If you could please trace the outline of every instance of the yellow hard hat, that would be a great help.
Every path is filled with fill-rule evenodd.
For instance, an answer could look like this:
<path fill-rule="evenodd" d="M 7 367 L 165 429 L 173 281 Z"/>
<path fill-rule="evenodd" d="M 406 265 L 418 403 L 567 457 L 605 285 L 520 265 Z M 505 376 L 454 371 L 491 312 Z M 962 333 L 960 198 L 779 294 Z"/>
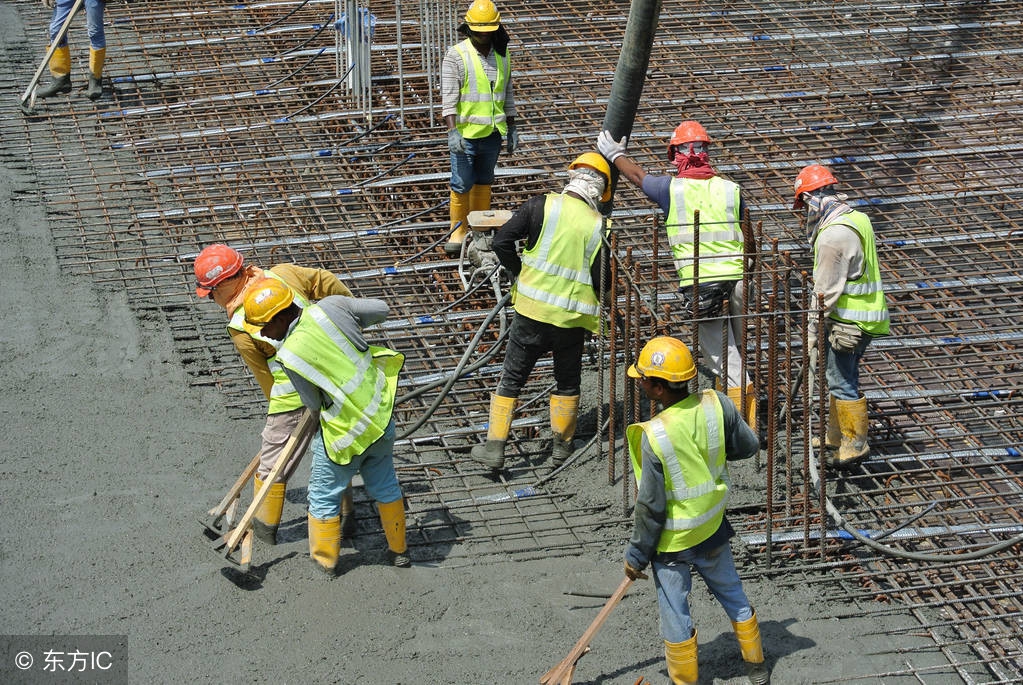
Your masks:
<path fill-rule="evenodd" d="M 610 167 L 607 161 L 601 154 L 594 152 L 587 152 L 576 158 L 568 167 L 571 170 L 581 166 L 590 167 L 602 174 L 605 180 L 605 185 L 603 193 L 600 199 L 603 202 L 607 202 L 611 196 L 611 174 Z"/>
<path fill-rule="evenodd" d="M 696 376 L 697 372 L 692 356 L 687 346 L 682 342 L 674 338 L 666 336 L 652 338 L 643 348 L 636 363 L 627 368 L 627 375 L 632 378 L 655 377 L 671 382 L 682 382 L 690 380 Z"/>
<path fill-rule="evenodd" d="M 263 278 L 255 283 L 249 290 L 245 297 L 243 305 L 246 323 L 260 327 L 266 325 L 276 314 L 290 306 L 294 299 L 294 293 L 288 286 L 281 281 L 273 278 Z"/>
<path fill-rule="evenodd" d="M 500 14 L 492 0 L 474 0 L 469 7 L 465 16 L 465 22 L 469 29 L 476 32 L 484 33 L 497 31 L 500 26 Z"/>

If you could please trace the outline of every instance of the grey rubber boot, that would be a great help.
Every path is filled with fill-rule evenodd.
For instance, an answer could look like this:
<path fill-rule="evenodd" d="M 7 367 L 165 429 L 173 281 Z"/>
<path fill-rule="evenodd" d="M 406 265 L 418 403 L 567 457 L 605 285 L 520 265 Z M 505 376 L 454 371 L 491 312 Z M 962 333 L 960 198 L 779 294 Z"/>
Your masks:
<path fill-rule="evenodd" d="M 493 469 L 499 469 L 503 468 L 504 462 L 504 453 L 506 442 L 505 440 L 488 440 L 483 444 L 474 446 L 471 451 L 470 456 L 473 460 L 486 466 Z"/>
<path fill-rule="evenodd" d="M 87 92 L 87 96 L 89 99 L 94 101 L 99 99 L 102 95 L 102 79 L 89 74 L 89 82 Z"/>
<path fill-rule="evenodd" d="M 71 92 L 72 88 L 70 74 L 66 74 L 54 78 L 47 86 L 37 89 L 36 94 L 36 98 L 47 98 L 58 94 Z"/>

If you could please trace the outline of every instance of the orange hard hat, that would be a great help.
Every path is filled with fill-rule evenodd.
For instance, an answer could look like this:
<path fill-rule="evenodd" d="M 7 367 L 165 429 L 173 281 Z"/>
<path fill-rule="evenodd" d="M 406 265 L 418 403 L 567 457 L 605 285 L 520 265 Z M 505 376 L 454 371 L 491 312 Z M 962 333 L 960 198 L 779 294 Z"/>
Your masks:
<path fill-rule="evenodd" d="M 243 267 L 244 257 L 237 251 L 224 244 L 213 244 L 203 249 L 197 257 L 194 263 L 194 272 L 198 282 L 196 293 L 201 298 L 207 297 L 216 285 L 236 274 Z"/>
<path fill-rule="evenodd" d="M 682 122 L 676 128 L 670 141 L 668 147 L 668 157 L 669 161 L 674 161 L 674 150 L 676 146 L 686 143 L 695 142 L 700 142 L 708 144 L 712 142 L 705 128 L 700 124 L 693 120 L 687 120 Z"/>
<path fill-rule="evenodd" d="M 814 164 L 805 167 L 800 171 L 795 180 L 794 185 L 794 200 L 792 209 L 802 209 L 805 205 L 801 198 L 802 193 L 811 192 L 825 186 L 836 184 L 837 180 L 828 168 L 818 164 Z"/>

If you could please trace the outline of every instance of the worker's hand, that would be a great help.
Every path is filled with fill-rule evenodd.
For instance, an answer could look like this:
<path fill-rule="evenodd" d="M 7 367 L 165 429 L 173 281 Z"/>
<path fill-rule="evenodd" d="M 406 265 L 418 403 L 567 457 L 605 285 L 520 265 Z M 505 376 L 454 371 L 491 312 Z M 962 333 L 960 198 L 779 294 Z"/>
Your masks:
<path fill-rule="evenodd" d="M 448 147 L 451 154 L 465 154 L 465 140 L 456 127 L 453 127 L 447 131 L 448 141 Z"/>
<path fill-rule="evenodd" d="M 54 7 L 54 0 L 42 0 L 42 3 L 46 8 L 51 9 Z"/>
<path fill-rule="evenodd" d="M 624 563 L 624 571 L 626 576 L 631 580 L 635 581 L 641 579 L 648 579 L 648 575 L 641 571 L 634 568 L 626 561 Z"/>
<path fill-rule="evenodd" d="M 618 157 L 626 156 L 627 138 L 624 135 L 620 141 L 615 141 L 611 135 L 610 131 L 605 130 L 598 135 L 597 142 L 597 149 L 612 165 Z"/>
<path fill-rule="evenodd" d="M 506 150 L 508 154 L 512 154 L 518 148 L 519 140 L 516 125 L 511 123 L 508 126 L 507 131 Z"/>

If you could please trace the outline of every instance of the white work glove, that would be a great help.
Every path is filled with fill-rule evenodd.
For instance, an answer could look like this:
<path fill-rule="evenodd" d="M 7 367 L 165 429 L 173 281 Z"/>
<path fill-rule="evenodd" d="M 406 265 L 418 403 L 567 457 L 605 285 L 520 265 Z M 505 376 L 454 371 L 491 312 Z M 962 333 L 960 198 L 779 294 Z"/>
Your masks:
<path fill-rule="evenodd" d="M 597 136 L 597 149 L 612 165 L 618 157 L 626 156 L 627 137 L 623 136 L 620 141 L 615 141 L 611 135 L 610 131 L 605 130 Z"/>
<path fill-rule="evenodd" d="M 508 124 L 507 131 L 506 150 L 508 154 L 512 154 L 517 149 L 519 142 L 519 138 L 515 124 Z"/>
<path fill-rule="evenodd" d="M 54 0 L 42 0 L 42 4 L 48 9 L 52 9 L 54 6 Z"/>
<path fill-rule="evenodd" d="M 453 127 L 447 131 L 448 141 L 448 147 L 451 154 L 465 154 L 465 140 L 456 127 Z"/>
<path fill-rule="evenodd" d="M 817 321 L 814 314 L 808 322 L 806 343 L 808 354 L 808 359 L 810 371 L 812 375 L 816 375 L 818 363 L 818 338 Z"/>

